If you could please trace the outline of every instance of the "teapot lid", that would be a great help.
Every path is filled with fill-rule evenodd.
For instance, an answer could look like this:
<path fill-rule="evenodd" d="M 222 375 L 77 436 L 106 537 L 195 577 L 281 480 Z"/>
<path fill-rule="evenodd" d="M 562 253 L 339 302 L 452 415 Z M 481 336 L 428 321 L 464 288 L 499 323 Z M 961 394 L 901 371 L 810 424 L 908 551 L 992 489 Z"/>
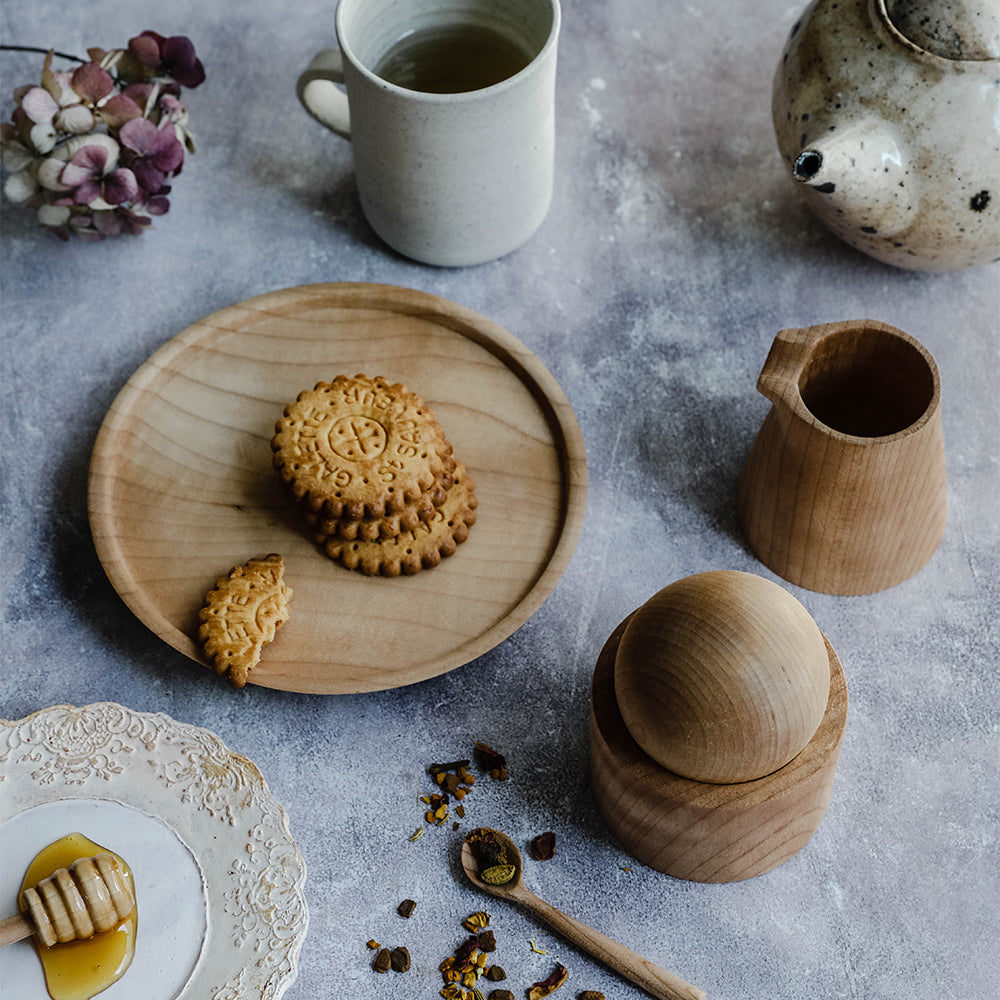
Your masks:
<path fill-rule="evenodd" d="M 956 60 L 987 60 L 1000 58 L 1000 0 L 883 0 L 886 14 L 893 27 L 904 37 L 924 50 L 944 58 Z"/>

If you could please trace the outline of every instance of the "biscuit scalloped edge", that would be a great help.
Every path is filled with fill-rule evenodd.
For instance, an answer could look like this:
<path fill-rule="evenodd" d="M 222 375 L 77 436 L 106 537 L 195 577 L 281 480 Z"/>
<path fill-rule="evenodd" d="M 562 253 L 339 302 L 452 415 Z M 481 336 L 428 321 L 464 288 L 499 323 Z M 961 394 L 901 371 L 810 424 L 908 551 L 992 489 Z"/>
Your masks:
<path fill-rule="evenodd" d="M 412 531 L 401 533 L 398 537 L 377 541 L 349 540 L 316 532 L 314 538 L 328 556 L 347 568 L 371 576 L 397 577 L 401 575 L 413 576 L 422 570 L 438 566 L 444 559 L 454 554 L 458 546 L 467 540 L 470 528 L 476 523 L 475 511 L 478 505 L 473 484 L 464 467 L 459 462 L 454 482 L 443 505 L 436 509 L 430 522 L 422 522 Z"/>

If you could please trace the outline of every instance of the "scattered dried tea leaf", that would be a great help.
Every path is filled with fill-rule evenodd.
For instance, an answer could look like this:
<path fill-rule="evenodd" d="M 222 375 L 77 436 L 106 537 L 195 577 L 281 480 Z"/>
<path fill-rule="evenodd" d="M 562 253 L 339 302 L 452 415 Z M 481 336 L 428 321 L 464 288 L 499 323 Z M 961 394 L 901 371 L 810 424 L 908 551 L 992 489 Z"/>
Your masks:
<path fill-rule="evenodd" d="M 381 949 L 382 945 L 374 939 L 372 939 L 367 942 L 367 946 L 369 949 L 376 950 Z"/>
<path fill-rule="evenodd" d="M 561 987 L 568 980 L 568 972 L 562 964 L 557 964 L 551 975 L 545 980 L 536 983 L 529 989 L 527 994 L 528 1000 L 542 1000 Z"/>
<path fill-rule="evenodd" d="M 413 913 L 417 905 L 415 901 L 411 899 L 404 899 L 397 908 L 399 915 L 405 918 L 409 918 Z"/>
<path fill-rule="evenodd" d="M 375 958 L 372 966 L 375 972 L 380 973 L 387 973 L 391 967 L 392 961 L 390 952 L 388 948 L 381 948 Z"/>
<path fill-rule="evenodd" d="M 488 926 L 490 921 L 490 915 L 484 911 L 476 911 L 462 922 L 462 926 L 470 932 L 474 932 Z"/>
<path fill-rule="evenodd" d="M 554 832 L 549 831 L 535 837 L 531 842 L 530 847 L 530 851 L 533 858 L 540 861 L 550 860 L 554 857 L 555 851 L 556 836 Z"/>
<path fill-rule="evenodd" d="M 452 800 L 461 802 L 475 783 L 475 776 L 466 769 L 471 762 L 467 759 L 431 765 L 427 769 L 433 780 L 440 790 L 420 797 L 420 802 L 427 808 L 424 813 L 424 821 L 428 826 L 441 826 L 448 820 Z M 456 814 L 464 818 L 464 809 L 457 805 Z M 453 829 L 457 827 L 452 823 Z"/>
<path fill-rule="evenodd" d="M 390 956 L 391 967 L 397 972 L 405 972 L 410 969 L 411 959 L 407 948 L 400 946 L 393 949 Z"/>
<path fill-rule="evenodd" d="M 506 768 L 506 761 L 504 756 L 483 742 L 477 740 L 475 747 L 477 757 L 482 767 L 496 780 L 506 780 L 508 776 Z"/>
<path fill-rule="evenodd" d="M 460 769 L 468 768 L 472 760 L 466 759 L 459 760 L 443 764 L 433 763 L 427 767 L 427 771 L 433 776 L 450 772 L 456 772 Z"/>
<path fill-rule="evenodd" d="M 477 987 L 478 982 L 484 977 L 492 981 L 505 980 L 506 975 L 503 969 L 489 964 L 489 952 L 497 947 L 493 931 L 486 929 L 491 917 L 484 911 L 476 911 L 462 922 L 462 926 L 473 933 L 456 949 L 454 954 L 445 959 L 439 966 L 445 985 L 439 994 L 446 1000 L 477 1000 L 477 996 L 482 996 Z"/>
<path fill-rule="evenodd" d="M 547 951 L 536 946 L 533 940 L 529 942 L 532 952 L 539 954 L 547 954 Z"/>
<path fill-rule="evenodd" d="M 605 995 L 598 991 L 587 990 L 580 993 L 578 999 L 579 1000 L 606 1000 Z"/>
<path fill-rule="evenodd" d="M 505 989 L 498 989 L 490 992 L 489 996 L 489 1000 L 515 1000 L 514 994 L 510 991 Z"/>

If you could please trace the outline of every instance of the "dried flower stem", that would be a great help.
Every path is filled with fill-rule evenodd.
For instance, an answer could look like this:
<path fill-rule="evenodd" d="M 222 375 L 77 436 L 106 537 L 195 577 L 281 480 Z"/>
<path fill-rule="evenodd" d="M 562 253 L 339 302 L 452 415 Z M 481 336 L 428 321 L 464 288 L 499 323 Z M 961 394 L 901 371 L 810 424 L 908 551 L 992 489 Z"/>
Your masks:
<path fill-rule="evenodd" d="M 9 51 L 28 52 L 42 54 L 46 54 L 51 50 L 40 47 L 17 45 L 0 45 L 0 51 Z M 87 60 L 77 56 L 57 51 L 53 51 L 54 55 L 60 58 L 69 60 L 84 64 Z"/>

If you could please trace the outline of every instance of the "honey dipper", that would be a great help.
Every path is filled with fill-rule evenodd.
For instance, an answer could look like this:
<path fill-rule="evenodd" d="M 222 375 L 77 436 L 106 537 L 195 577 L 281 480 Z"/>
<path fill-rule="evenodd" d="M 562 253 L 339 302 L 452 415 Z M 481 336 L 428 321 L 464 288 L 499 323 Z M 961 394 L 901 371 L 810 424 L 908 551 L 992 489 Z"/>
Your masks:
<path fill-rule="evenodd" d="M 0 921 L 0 948 L 34 934 L 47 947 L 60 943 L 89 938 L 98 932 L 112 929 L 131 912 L 134 906 L 134 895 L 117 858 L 107 852 L 94 857 L 77 859 L 67 868 L 61 868 L 22 894 L 27 910 Z"/>

